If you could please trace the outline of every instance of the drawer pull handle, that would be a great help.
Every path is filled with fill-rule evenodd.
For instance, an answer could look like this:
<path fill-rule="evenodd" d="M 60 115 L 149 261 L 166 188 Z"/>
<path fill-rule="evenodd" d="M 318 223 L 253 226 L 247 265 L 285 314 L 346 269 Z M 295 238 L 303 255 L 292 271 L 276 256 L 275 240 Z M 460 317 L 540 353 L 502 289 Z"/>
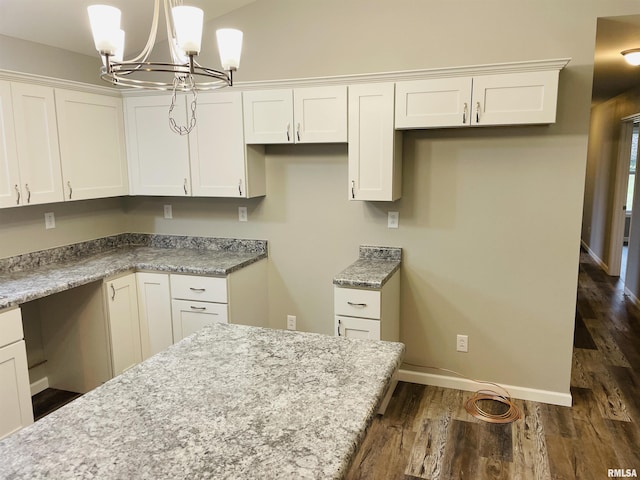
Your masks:
<path fill-rule="evenodd" d="M 339 318 L 338 322 L 338 326 L 337 330 L 338 336 L 341 336 L 341 333 L 340 329 L 341 325 L 341 321 Z"/>
<path fill-rule="evenodd" d="M 111 298 L 113 302 L 115 300 L 116 292 L 116 291 L 114 287 L 113 283 L 109 286 L 111 286 L 112 292 L 112 296 Z"/>
<path fill-rule="evenodd" d="M 356 307 L 365 307 L 368 305 L 365 303 L 356 303 L 348 301 L 348 305 Z"/>
<path fill-rule="evenodd" d="M 204 311 L 206 310 L 206 307 L 202 307 L 191 306 L 189 307 L 193 310 Z"/>
<path fill-rule="evenodd" d="M 204 288 L 196 288 L 190 287 L 190 290 L 196 292 L 203 292 L 207 290 Z"/>

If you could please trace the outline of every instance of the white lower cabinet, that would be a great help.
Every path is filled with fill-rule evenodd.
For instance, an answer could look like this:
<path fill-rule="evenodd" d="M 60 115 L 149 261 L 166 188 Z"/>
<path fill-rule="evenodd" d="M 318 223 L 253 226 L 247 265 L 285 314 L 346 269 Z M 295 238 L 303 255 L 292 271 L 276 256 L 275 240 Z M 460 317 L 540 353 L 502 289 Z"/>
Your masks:
<path fill-rule="evenodd" d="M 0 313 L 0 439 L 5 437 L 26 426 L 33 423 L 33 416 L 27 362 L 25 343 L 23 339 L 23 333 L 20 309 L 19 308 Z"/>
<path fill-rule="evenodd" d="M 169 275 L 165 273 L 136 272 L 139 320 L 141 343 L 142 359 L 144 360 L 164 350 L 173 344 L 171 300 L 169 281 Z"/>
<path fill-rule="evenodd" d="M 135 274 L 132 273 L 115 279 L 110 280 L 105 283 L 106 287 L 108 320 L 111 345 L 111 359 L 113 376 L 117 376 L 142 361 L 142 354 L 137 292 Z"/>
<path fill-rule="evenodd" d="M 399 341 L 399 271 L 396 271 L 386 283 L 379 289 L 369 289 L 334 286 L 334 308 L 335 316 L 334 331 L 335 335 L 350 338 L 364 338 L 391 341 Z"/>
<path fill-rule="evenodd" d="M 173 336 L 175 342 L 176 342 L 196 332 L 205 326 L 214 323 L 228 323 L 228 319 L 227 304 L 172 299 Z"/>

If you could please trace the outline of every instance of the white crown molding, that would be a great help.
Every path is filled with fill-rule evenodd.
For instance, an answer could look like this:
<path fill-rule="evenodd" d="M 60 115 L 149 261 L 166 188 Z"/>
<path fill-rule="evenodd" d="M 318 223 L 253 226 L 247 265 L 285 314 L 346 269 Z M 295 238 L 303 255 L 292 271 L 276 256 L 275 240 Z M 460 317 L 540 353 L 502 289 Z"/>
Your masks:
<path fill-rule="evenodd" d="M 9 70 L 0 70 L 0 80 L 19 82 L 65 89 L 118 97 L 122 96 L 122 90 L 112 87 L 96 85 L 80 82 L 39 75 L 13 71 Z"/>
<path fill-rule="evenodd" d="M 465 76 L 472 76 L 509 73 L 518 73 L 535 71 L 562 70 L 569 62 L 571 58 L 562 58 L 558 59 L 543 60 L 467 66 L 376 73 L 343 75 L 336 76 L 292 79 L 259 81 L 234 82 L 234 88 L 245 90 L 256 89 L 288 88 L 306 86 L 341 85 L 419 80 L 434 78 L 447 78 Z"/>
<path fill-rule="evenodd" d="M 570 62 L 570 58 L 553 59 L 466 66 L 389 72 L 344 75 L 290 79 L 257 81 L 235 82 L 233 88 L 239 90 L 259 90 L 286 88 L 374 83 L 419 80 L 434 78 L 450 78 L 454 77 L 555 70 L 560 71 Z M 37 84 L 114 96 L 141 96 L 157 94 L 157 90 L 144 90 L 135 88 L 121 89 L 111 87 L 94 85 L 68 80 L 4 70 L 0 70 L 0 80 L 16 81 Z"/>

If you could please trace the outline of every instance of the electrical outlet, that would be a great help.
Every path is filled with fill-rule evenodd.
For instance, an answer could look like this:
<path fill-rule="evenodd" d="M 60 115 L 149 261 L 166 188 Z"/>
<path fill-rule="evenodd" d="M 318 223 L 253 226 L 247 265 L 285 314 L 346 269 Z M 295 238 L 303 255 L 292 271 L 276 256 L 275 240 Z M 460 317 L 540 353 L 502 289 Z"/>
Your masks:
<path fill-rule="evenodd" d="M 296 316 L 292 315 L 287 315 L 287 329 L 290 330 L 296 330 Z"/>
<path fill-rule="evenodd" d="M 240 222 L 247 222 L 248 220 L 247 211 L 247 207 L 240 206 L 242 207 L 238 207 L 238 218 Z"/>
<path fill-rule="evenodd" d="M 48 229 L 52 229 L 56 228 L 54 212 L 48 212 L 44 214 L 45 220 L 45 228 Z"/>
<path fill-rule="evenodd" d="M 392 228 L 397 229 L 399 226 L 399 212 L 393 212 L 389 211 L 388 214 L 388 228 Z"/>
<path fill-rule="evenodd" d="M 460 352 L 468 352 L 468 336 L 466 335 L 457 335 L 457 351 Z"/>
<path fill-rule="evenodd" d="M 172 219 L 172 205 L 168 204 L 169 205 L 164 205 L 164 218 L 167 219 Z"/>

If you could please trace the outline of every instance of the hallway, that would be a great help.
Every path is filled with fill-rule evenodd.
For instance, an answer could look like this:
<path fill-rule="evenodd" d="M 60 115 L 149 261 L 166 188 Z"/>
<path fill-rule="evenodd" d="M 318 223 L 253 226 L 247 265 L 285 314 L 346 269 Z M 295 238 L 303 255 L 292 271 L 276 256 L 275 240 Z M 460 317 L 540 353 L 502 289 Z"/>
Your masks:
<path fill-rule="evenodd" d="M 602 479 L 610 477 L 608 469 L 633 469 L 640 476 L 640 310 L 623 295 L 623 283 L 616 277 L 608 277 L 585 252 L 581 252 L 577 299 L 571 388 L 573 407 L 562 407 L 527 401 L 515 400 L 525 418 L 506 425 L 484 423 L 468 415 L 462 406 L 472 393 L 399 382 L 385 416 L 376 418 L 369 430 L 348 475 L 348 479 L 412 480 L 423 479 L 541 479 Z"/>

